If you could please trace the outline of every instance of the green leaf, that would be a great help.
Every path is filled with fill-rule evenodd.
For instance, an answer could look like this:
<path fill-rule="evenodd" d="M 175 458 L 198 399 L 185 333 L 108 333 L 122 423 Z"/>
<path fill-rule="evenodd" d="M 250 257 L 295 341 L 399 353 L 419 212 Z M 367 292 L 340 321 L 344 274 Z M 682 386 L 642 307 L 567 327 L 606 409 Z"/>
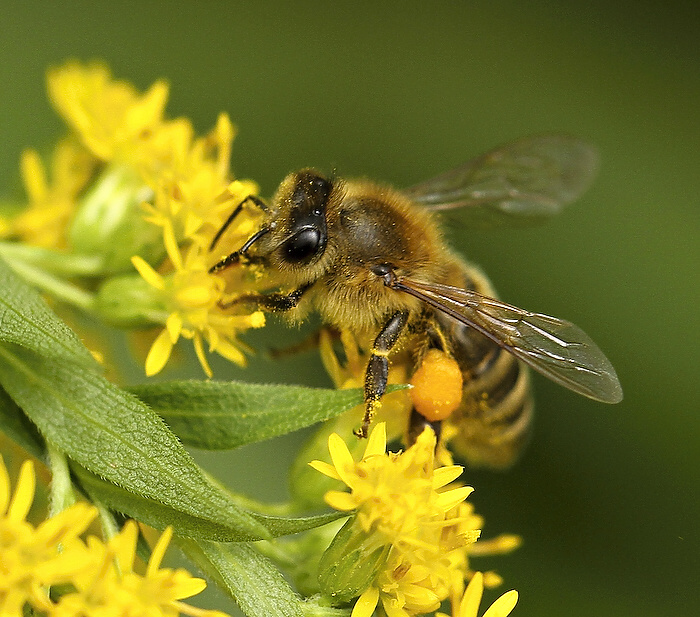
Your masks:
<path fill-rule="evenodd" d="M 303 617 L 302 602 L 273 564 L 248 543 L 224 544 L 205 541 L 200 543 L 179 540 L 178 544 L 195 563 L 199 567 L 233 597 L 245 614 L 250 617 Z"/>
<path fill-rule="evenodd" d="M 233 501 L 227 493 L 215 487 L 209 482 L 177 439 L 154 412 L 135 397 L 114 386 L 102 377 L 76 364 L 40 356 L 22 347 L 5 343 L 0 346 L 0 382 L 47 439 L 86 469 L 139 496 L 159 502 L 180 512 L 229 528 L 241 537 L 253 539 L 269 538 L 269 531 Z"/>
<path fill-rule="evenodd" d="M 294 534 L 324 525 L 344 517 L 348 517 L 348 512 L 331 511 L 323 514 L 318 515 L 295 517 L 284 517 L 272 516 L 251 512 L 249 513 L 262 523 L 269 531 L 273 537 L 277 537 Z"/>
<path fill-rule="evenodd" d="M 43 459 L 45 454 L 45 445 L 35 426 L 34 427 L 22 411 L 3 388 L 0 388 L 0 431 L 34 457 L 38 459 Z"/>
<path fill-rule="evenodd" d="M 283 385 L 268 385 L 237 382 L 176 381 L 135 387 L 130 390 L 158 413 L 186 445 L 210 450 L 229 449 L 281 435 L 337 416 L 363 402 L 361 389 L 335 390 Z"/>
<path fill-rule="evenodd" d="M 156 501 L 139 496 L 96 476 L 74 462 L 71 468 L 83 489 L 90 495 L 112 509 L 159 529 L 171 524 L 180 535 L 219 541 L 244 541 L 250 538 L 234 532 L 230 528 L 199 517 L 192 516 L 176 510 Z M 272 537 L 276 537 L 294 534 L 326 524 L 346 516 L 347 512 L 330 512 L 319 515 L 296 517 L 281 517 L 262 514 L 245 509 L 247 513 L 266 527 Z M 235 496 L 230 497 L 235 501 Z"/>
<path fill-rule="evenodd" d="M 94 359 L 78 338 L 49 308 L 36 291 L 27 285 L 1 258 L 0 260 L 0 341 L 16 344 L 33 351 L 44 357 L 69 361 L 87 367 L 97 367 Z"/>
<path fill-rule="evenodd" d="M 70 468 L 78 481 L 81 488 L 93 499 L 102 503 L 111 510 L 116 511 L 158 529 L 162 529 L 171 524 L 178 534 L 190 537 L 221 541 L 247 541 L 251 537 L 233 530 L 228 526 L 222 525 L 203 518 L 190 515 L 174 509 L 159 502 L 135 494 L 102 479 L 88 471 L 73 461 Z"/>

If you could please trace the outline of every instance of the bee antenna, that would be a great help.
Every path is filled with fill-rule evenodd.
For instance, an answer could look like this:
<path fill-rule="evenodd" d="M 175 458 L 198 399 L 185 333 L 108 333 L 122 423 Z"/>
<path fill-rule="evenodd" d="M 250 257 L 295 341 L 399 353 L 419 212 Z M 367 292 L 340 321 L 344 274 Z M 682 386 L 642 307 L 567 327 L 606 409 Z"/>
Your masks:
<path fill-rule="evenodd" d="M 239 250 L 232 253 L 222 259 L 209 269 L 209 274 L 214 274 L 219 272 L 240 261 L 241 256 L 244 256 L 252 245 L 271 230 L 267 227 L 263 227 L 247 240 Z"/>
<path fill-rule="evenodd" d="M 244 199 L 242 200 L 229 216 L 217 232 L 210 244 L 209 251 L 213 250 L 223 234 L 242 210 L 245 204 L 250 201 L 266 213 L 268 211 L 268 207 L 261 199 L 254 195 L 249 195 Z"/>

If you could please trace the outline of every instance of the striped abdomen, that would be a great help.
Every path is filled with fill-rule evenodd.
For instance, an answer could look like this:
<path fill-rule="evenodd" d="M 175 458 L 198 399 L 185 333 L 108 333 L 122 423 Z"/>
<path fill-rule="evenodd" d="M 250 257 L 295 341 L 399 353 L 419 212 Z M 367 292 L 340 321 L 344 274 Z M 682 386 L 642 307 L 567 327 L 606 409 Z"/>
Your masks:
<path fill-rule="evenodd" d="M 463 398 L 462 403 L 446 422 L 449 428 L 446 435 L 454 452 L 471 465 L 504 468 L 514 463 L 527 441 L 533 413 L 533 402 L 530 390 L 529 370 L 522 362 L 473 329 L 458 322 L 438 312 L 435 316 L 439 327 L 451 344 L 450 350 L 462 369 L 464 379 Z M 462 273 L 465 287 L 491 297 L 495 294 L 488 280 L 479 270 L 463 264 Z"/>

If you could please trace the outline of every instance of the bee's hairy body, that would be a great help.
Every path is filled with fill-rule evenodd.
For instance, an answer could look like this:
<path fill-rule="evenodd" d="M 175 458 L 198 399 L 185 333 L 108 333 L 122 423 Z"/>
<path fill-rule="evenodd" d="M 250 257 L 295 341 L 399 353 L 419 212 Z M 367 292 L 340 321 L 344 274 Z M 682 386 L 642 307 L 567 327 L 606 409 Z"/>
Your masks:
<path fill-rule="evenodd" d="M 445 414 L 426 411 L 422 389 L 420 400 L 421 414 L 414 409 L 409 437 L 427 424 L 435 424 L 451 414 L 451 444 L 470 463 L 504 468 L 515 460 L 526 440 L 533 413 L 527 364 L 563 386 L 596 400 L 613 403 L 622 399 L 622 390 L 612 365 L 590 338 L 572 323 L 517 308 L 497 300 L 486 276 L 451 252 L 444 243 L 434 211 L 452 209 L 502 222 L 520 218 L 538 220 L 581 195 L 593 176 L 597 155 L 586 143 L 564 135 L 526 137 L 403 192 L 365 180 L 348 181 L 325 177 L 311 168 L 289 174 L 282 182 L 269 206 L 254 196 L 240 204 L 212 240 L 211 250 L 248 200 L 263 210 L 265 218 L 259 230 L 238 250 L 220 259 L 209 271 L 216 273 L 240 262 L 261 265 L 269 287 L 280 291 L 261 294 L 244 294 L 230 304 L 251 302 L 266 310 L 286 312 L 293 319 L 301 319 L 311 310 L 317 310 L 326 324 L 353 332 L 360 341 L 372 339 L 365 379 L 365 415 L 357 436 L 365 437 L 375 409 L 386 389 L 390 356 L 399 348 L 410 351 L 414 367 L 438 383 L 438 373 L 430 373 L 428 357 L 445 356 L 455 367 L 451 374 L 464 377 L 461 402 L 458 381 L 447 382 L 458 396 Z M 436 409 L 447 409 L 437 389 L 426 398 Z"/>
<path fill-rule="evenodd" d="M 366 181 L 328 181 L 313 170 L 303 170 L 286 177 L 272 201 L 271 219 L 280 222 L 257 243 L 252 258 L 265 255 L 264 266 L 272 273 L 276 283 L 286 288 L 304 289 L 303 297 L 285 313 L 293 320 L 302 320 L 309 310 L 317 310 L 325 323 L 338 329 L 347 329 L 361 339 L 376 335 L 393 315 L 403 311 L 408 314 L 395 347 L 411 346 L 416 367 L 430 345 L 449 345 L 445 351 L 457 358 L 464 375 L 464 402 L 456 412 L 464 422 L 454 442 L 460 454 L 472 463 L 501 467 L 513 463 L 529 424 L 531 408 L 528 389 L 515 389 L 527 376 L 526 368 L 494 343 L 469 327 L 444 318 L 415 298 L 390 289 L 372 268 L 389 266 L 395 275 L 425 281 L 468 288 L 493 296 L 493 291 L 487 279 L 475 268 L 466 264 L 447 249 L 434 215 L 391 188 Z M 293 194 L 304 194 L 303 188 L 314 180 L 324 182 L 328 192 L 322 200 L 326 239 L 322 255 L 311 263 L 294 264 L 279 248 L 294 231 L 295 209 Z M 301 208 L 308 210 L 316 205 L 311 197 Z M 513 372 L 523 377 L 513 380 Z M 512 401 L 511 390 L 519 400 Z"/>

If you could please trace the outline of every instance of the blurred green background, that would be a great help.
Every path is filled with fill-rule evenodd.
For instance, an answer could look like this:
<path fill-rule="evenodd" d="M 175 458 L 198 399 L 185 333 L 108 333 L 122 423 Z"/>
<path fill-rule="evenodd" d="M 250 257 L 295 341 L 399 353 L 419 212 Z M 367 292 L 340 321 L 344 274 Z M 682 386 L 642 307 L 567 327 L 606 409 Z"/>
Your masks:
<path fill-rule="evenodd" d="M 502 142 L 542 131 L 563 131 L 587 138 L 601 149 L 601 174 L 590 192 L 551 223 L 538 229 L 452 233 L 454 244 L 489 273 L 505 301 L 572 320 L 588 332 L 613 360 L 625 390 L 625 401 L 614 408 L 589 401 L 537 377 L 538 416 L 533 443 L 519 465 L 509 473 L 467 472 L 478 511 L 486 517 L 485 537 L 508 531 L 522 534 L 525 544 L 515 554 L 475 564 L 498 570 L 521 595 L 517 617 L 700 615 L 700 402 L 694 382 L 698 373 L 700 110 L 700 55 L 696 3 L 530 1 L 429 3 L 424 1 L 399 3 L 261 2 L 3 2 L 1 37 L 0 193 L 21 197 L 17 163 L 23 146 L 47 148 L 64 129 L 45 98 L 45 69 L 68 58 L 107 60 L 116 75 L 144 88 L 161 76 L 171 81 L 170 116 L 189 115 L 201 132 L 210 129 L 220 109 L 228 112 L 240 129 L 232 157 L 237 175 L 256 179 L 268 196 L 286 172 L 309 164 L 344 175 L 365 175 L 404 186 L 444 170 Z M 229 484 L 267 499 L 279 499 L 285 490 L 284 474 L 298 436 L 227 455 L 200 457 L 205 463 L 230 470 Z M 246 373 L 218 362 L 217 377 L 329 385 L 314 355 L 274 364 L 259 356 Z M 291 342 L 303 335 L 274 325 L 271 332 L 248 338 L 261 348 L 282 336 Z"/>

